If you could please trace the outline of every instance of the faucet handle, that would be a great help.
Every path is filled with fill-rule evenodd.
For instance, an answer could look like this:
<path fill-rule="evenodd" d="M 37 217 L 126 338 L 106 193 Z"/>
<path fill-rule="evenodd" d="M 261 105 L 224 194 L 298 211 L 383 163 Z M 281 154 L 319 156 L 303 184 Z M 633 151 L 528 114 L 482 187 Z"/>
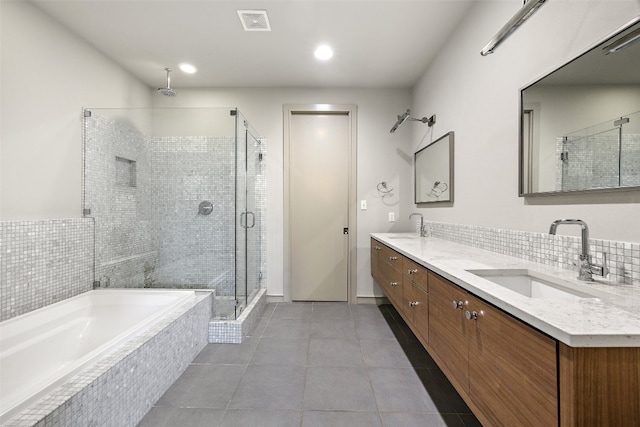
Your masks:
<path fill-rule="evenodd" d="M 602 254 L 603 258 L 602 269 L 602 277 L 606 277 L 609 273 L 608 262 L 608 258 L 607 253 L 603 251 Z"/>
<path fill-rule="evenodd" d="M 609 273 L 608 262 L 608 257 L 606 253 L 602 251 L 602 256 L 603 260 L 602 265 L 599 265 L 595 263 L 591 262 L 588 263 L 588 269 L 591 273 L 596 274 L 602 277 L 606 277 Z"/>

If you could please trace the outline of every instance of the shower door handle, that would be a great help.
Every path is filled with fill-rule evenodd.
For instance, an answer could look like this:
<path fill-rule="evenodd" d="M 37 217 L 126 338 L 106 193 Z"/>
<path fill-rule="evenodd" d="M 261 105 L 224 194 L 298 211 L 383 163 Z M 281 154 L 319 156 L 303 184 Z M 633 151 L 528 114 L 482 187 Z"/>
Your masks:
<path fill-rule="evenodd" d="M 247 211 L 249 212 L 242 212 L 240 215 L 240 226 L 245 229 L 252 228 L 255 226 L 255 216 L 253 212 Z M 247 223 L 247 219 L 246 219 L 249 214 L 251 215 L 252 221 L 250 227 Z M 244 217 L 244 221 L 243 223 L 243 219 Z"/>
<path fill-rule="evenodd" d="M 251 217 L 252 221 L 251 226 L 245 226 L 245 228 L 253 228 L 255 225 L 255 216 L 253 212 L 247 211 L 249 212 L 246 212 L 247 215 L 251 215 Z"/>

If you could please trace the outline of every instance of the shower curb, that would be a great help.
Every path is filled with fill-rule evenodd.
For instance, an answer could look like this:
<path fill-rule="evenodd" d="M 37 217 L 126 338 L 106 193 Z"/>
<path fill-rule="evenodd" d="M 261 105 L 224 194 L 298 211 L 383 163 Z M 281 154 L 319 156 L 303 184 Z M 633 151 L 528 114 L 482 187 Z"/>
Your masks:
<path fill-rule="evenodd" d="M 258 320 L 264 311 L 266 306 L 266 288 L 261 288 L 251 302 L 236 320 L 212 320 L 209 324 L 209 336 L 208 334 L 209 343 L 242 343 L 244 336 L 248 335 L 255 327 Z"/>

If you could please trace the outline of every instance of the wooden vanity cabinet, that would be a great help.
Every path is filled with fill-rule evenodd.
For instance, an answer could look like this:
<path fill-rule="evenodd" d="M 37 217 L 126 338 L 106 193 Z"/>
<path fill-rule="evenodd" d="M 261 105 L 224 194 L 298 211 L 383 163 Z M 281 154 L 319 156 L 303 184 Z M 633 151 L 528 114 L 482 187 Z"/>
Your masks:
<path fill-rule="evenodd" d="M 574 348 L 559 342 L 559 382 L 560 404 L 560 426 L 608 426 L 612 427 L 625 426 L 640 426 L 640 347 L 610 348 Z"/>
<path fill-rule="evenodd" d="M 476 297 L 458 286 L 372 239 L 372 274 L 396 308 L 482 424 L 486 426 L 585 427 L 613 427 L 640 426 L 640 348 L 573 348 L 551 338 L 510 315 Z"/>
<path fill-rule="evenodd" d="M 386 296 L 395 307 L 425 347 L 428 342 L 428 312 L 429 308 L 428 297 L 428 269 L 414 262 L 388 247 L 371 238 L 371 274 L 375 281 L 379 284 Z"/>
<path fill-rule="evenodd" d="M 378 283 L 389 300 L 397 307 L 402 304 L 402 255 L 371 238 L 371 252 L 372 256 L 371 263 L 371 273 L 376 282 Z"/>
<path fill-rule="evenodd" d="M 376 282 L 380 283 L 381 279 L 379 265 L 381 257 L 382 245 L 374 239 L 371 239 L 371 245 L 370 243 L 371 251 L 371 274 L 373 278 Z"/>
<path fill-rule="evenodd" d="M 558 426 L 557 413 L 556 342 L 532 328 L 496 309 L 434 273 L 430 273 L 429 279 L 430 289 L 429 348 L 432 356 L 459 392 L 475 410 L 476 415 L 485 425 L 520 426 Z"/>
<path fill-rule="evenodd" d="M 405 319 L 413 331 L 424 345 L 428 345 L 428 338 L 429 330 L 428 326 L 429 318 L 428 287 L 428 270 L 422 266 L 403 256 L 403 284 L 402 288 L 403 292 L 402 313 Z"/>
<path fill-rule="evenodd" d="M 402 273 L 391 264 L 387 262 L 381 262 L 380 267 L 380 271 L 381 281 L 379 282 L 382 287 L 385 294 L 390 300 L 396 308 L 401 307 L 403 295 L 402 288 Z"/>
<path fill-rule="evenodd" d="M 558 426 L 558 387 L 556 355 L 556 341 L 484 302 L 470 295 L 468 309 L 464 312 L 467 323 L 469 371 L 469 397 L 478 409 L 480 419 L 487 420 L 489 425 L 518 426 Z"/>

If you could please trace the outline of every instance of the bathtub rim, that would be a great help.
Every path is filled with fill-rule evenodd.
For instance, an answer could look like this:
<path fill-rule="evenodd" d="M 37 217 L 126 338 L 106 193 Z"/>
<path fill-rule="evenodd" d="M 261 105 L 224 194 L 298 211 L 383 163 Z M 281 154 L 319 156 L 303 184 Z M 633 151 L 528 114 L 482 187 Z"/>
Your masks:
<path fill-rule="evenodd" d="M 65 381 L 50 390 L 42 396 L 11 416 L 2 415 L 0 426 L 11 425 L 24 425 L 25 421 L 30 422 L 26 425 L 33 425 L 40 421 L 107 372 L 174 322 L 204 300 L 211 297 L 213 293 L 209 290 L 189 290 L 164 288 L 160 289 L 120 288 L 112 288 L 110 289 L 99 289 L 95 291 L 136 291 L 140 292 L 151 291 L 157 291 L 170 292 L 179 291 L 192 293 L 193 297 L 174 306 L 155 319 L 146 329 L 121 343 L 72 375 Z"/>

